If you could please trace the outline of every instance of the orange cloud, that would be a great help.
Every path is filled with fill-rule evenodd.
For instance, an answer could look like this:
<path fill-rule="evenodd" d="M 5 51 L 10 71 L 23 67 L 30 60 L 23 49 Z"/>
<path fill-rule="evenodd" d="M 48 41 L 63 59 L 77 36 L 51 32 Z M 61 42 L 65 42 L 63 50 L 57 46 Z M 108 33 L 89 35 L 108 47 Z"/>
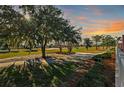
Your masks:
<path fill-rule="evenodd" d="M 120 21 L 122 22 L 116 22 L 112 23 L 110 28 L 106 29 L 107 32 L 119 32 L 123 30 L 124 30 L 124 21 Z"/>
<path fill-rule="evenodd" d="M 90 28 L 84 29 L 86 30 L 82 32 L 83 34 L 88 35 L 97 35 L 106 34 L 110 34 L 114 33 L 123 32 L 124 30 L 124 21 L 123 20 L 121 21 L 117 20 L 119 21 L 115 20 L 117 21 L 109 21 L 107 22 L 109 23 L 105 22 L 107 24 L 104 24 L 104 21 L 103 24 L 104 25 L 106 25 L 100 28 L 101 27 L 96 28 L 98 27 L 94 28 Z M 97 27 L 97 24 L 96 25 Z"/>
<path fill-rule="evenodd" d="M 76 18 L 76 19 L 81 20 L 86 20 L 88 18 L 84 16 L 79 16 L 77 17 Z"/>

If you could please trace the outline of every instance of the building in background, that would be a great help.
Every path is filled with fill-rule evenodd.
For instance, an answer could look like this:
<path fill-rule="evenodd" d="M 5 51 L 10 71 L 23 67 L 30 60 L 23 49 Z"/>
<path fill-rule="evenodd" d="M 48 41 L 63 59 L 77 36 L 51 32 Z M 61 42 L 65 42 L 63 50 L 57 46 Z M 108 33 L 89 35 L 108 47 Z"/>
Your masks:
<path fill-rule="evenodd" d="M 118 46 L 123 52 L 124 50 L 124 36 L 123 34 L 121 38 L 118 42 Z"/>

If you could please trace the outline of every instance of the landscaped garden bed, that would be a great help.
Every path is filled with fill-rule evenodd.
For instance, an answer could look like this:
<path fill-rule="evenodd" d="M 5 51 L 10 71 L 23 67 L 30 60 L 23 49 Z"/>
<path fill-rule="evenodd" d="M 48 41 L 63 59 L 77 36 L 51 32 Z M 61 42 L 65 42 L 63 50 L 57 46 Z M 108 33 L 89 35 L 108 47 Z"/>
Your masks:
<path fill-rule="evenodd" d="M 77 86 L 84 87 L 114 87 L 115 85 L 115 58 L 114 54 L 113 54 L 109 52 L 105 52 L 107 53 L 100 54 L 93 57 L 93 61 L 94 60 L 96 61 L 94 67 L 93 65 L 93 69 L 92 67 L 87 74 L 82 77 L 77 85 Z"/>

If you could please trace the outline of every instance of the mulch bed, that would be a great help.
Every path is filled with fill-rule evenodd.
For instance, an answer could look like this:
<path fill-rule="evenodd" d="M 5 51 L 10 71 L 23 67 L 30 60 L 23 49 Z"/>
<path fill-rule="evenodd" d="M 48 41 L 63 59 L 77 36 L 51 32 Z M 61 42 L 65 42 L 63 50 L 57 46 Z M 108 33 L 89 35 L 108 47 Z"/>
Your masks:
<path fill-rule="evenodd" d="M 115 54 L 112 54 L 112 58 L 110 59 L 103 60 L 105 61 L 103 62 L 105 70 L 104 69 L 104 74 L 106 77 L 106 86 L 110 87 L 114 87 L 115 85 Z"/>

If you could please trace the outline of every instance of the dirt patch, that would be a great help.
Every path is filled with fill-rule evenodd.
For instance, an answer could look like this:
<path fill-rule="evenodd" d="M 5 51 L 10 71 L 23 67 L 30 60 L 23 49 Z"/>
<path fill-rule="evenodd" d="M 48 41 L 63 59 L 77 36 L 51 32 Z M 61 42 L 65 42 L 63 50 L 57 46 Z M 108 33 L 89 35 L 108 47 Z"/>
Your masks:
<path fill-rule="evenodd" d="M 65 81 L 66 82 L 63 82 L 61 86 L 72 87 L 76 87 L 79 81 L 82 77 L 83 76 L 87 73 L 88 73 L 89 69 L 91 69 L 93 66 L 95 62 L 94 61 L 89 59 L 90 60 L 83 60 L 83 62 L 79 62 L 77 63 L 75 62 L 74 64 L 78 65 L 78 66 L 74 73 L 70 74 L 72 75 L 68 77 Z"/>
<path fill-rule="evenodd" d="M 105 61 L 103 62 L 105 70 L 104 69 L 104 74 L 106 77 L 106 86 L 110 87 L 114 87 L 115 85 L 115 54 L 112 54 L 112 58 L 110 59 L 103 60 Z"/>

